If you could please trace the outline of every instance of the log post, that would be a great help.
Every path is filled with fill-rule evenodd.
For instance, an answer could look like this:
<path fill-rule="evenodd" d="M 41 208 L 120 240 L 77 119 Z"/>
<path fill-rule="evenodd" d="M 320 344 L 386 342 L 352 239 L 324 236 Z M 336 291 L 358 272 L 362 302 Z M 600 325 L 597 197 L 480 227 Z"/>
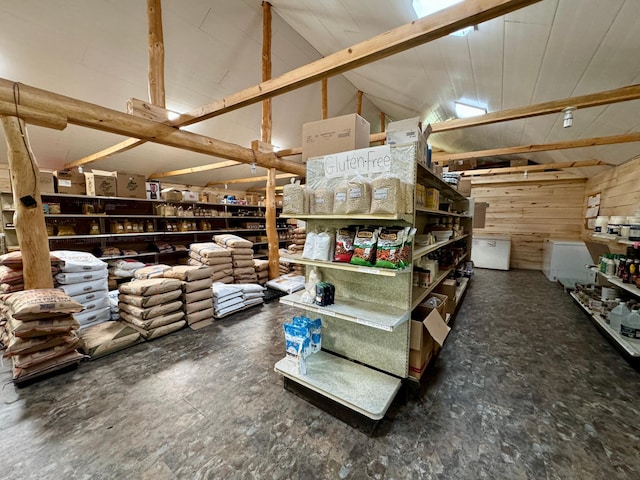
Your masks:
<path fill-rule="evenodd" d="M 151 104 L 165 108 L 165 102 L 164 60 L 164 49 L 162 19 L 161 0 L 147 0 L 148 34 L 149 62 L 149 76 L 148 80 L 149 88 L 149 97 Z"/>
<path fill-rule="evenodd" d="M 357 104 L 356 113 L 361 116 L 362 114 L 362 108 L 363 96 L 363 92 L 359 90 L 357 92 Z"/>
<path fill-rule="evenodd" d="M 381 123 L 380 132 L 385 134 L 385 139 L 386 137 L 386 114 L 383 112 L 381 112 L 380 115 L 380 121 Z M 385 144 L 385 140 L 381 140 L 381 145 L 383 145 Z"/>
<path fill-rule="evenodd" d="M 276 223 L 275 190 L 276 180 L 276 168 L 269 168 L 267 173 L 266 194 L 265 221 L 268 245 L 269 273 L 269 278 L 272 279 L 279 276 L 279 238 Z M 272 28 L 271 4 L 265 1 L 262 2 L 263 14 L 263 34 L 262 57 L 262 80 L 263 82 L 271 79 L 272 71 L 271 48 Z M 272 109 L 271 98 L 263 100 L 262 107 L 261 138 L 263 142 L 271 144 L 272 138 Z"/>
<path fill-rule="evenodd" d="M 39 187 L 39 168 L 30 146 L 27 135 L 26 126 L 23 121 L 13 116 L 0 116 L 4 131 L 8 150 L 8 158 L 15 208 L 14 221 L 19 245 L 22 253 L 24 284 L 24 289 L 53 288 L 53 281 L 51 271 L 48 239 Z"/>
<path fill-rule="evenodd" d="M 322 119 L 327 119 L 328 117 L 328 80 L 326 77 L 322 79 Z"/>

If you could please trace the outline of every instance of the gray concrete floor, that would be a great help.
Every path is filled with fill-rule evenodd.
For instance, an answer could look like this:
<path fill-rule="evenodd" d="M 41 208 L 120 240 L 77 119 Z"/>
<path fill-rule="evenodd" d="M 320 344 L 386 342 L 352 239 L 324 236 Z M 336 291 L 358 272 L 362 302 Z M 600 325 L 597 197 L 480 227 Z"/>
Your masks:
<path fill-rule="evenodd" d="M 79 369 L 17 390 L 11 384 L 7 361 L 0 371 L 0 435 L 3 479 L 255 479 L 365 479 L 640 479 L 640 375 L 613 349 L 563 291 L 538 272 L 478 270 L 450 334 L 421 391 L 412 395 L 406 404 L 396 403 L 373 435 L 367 435 L 284 390 L 272 365 L 283 356 L 284 344 L 281 324 L 296 311 L 273 303 L 224 320 L 197 332 L 188 329 L 82 365 Z"/>

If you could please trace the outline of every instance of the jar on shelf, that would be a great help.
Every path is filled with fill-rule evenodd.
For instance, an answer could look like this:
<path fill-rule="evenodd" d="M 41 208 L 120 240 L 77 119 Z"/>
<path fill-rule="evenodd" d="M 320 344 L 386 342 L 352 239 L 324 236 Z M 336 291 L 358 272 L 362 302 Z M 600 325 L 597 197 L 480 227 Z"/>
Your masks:
<path fill-rule="evenodd" d="M 101 234 L 100 226 L 99 226 L 98 222 L 94 221 L 92 222 L 91 223 L 89 229 L 89 234 L 92 235 L 96 235 Z"/>
<path fill-rule="evenodd" d="M 73 225 L 61 225 L 59 226 L 58 227 L 58 236 L 71 236 L 76 235 L 76 233 Z"/>
<path fill-rule="evenodd" d="M 145 230 L 147 232 L 153 232 L 155 231 L 153 222 L 152 220 L 148 220 L 146 221 Z"/>
<path fill-rule="evenodd" d="M 124 233 L 124 224 L 120 221 L 115 221 L 115 220 L 110 222 L 110 233 L 115 234 L 120 234 Z"/>

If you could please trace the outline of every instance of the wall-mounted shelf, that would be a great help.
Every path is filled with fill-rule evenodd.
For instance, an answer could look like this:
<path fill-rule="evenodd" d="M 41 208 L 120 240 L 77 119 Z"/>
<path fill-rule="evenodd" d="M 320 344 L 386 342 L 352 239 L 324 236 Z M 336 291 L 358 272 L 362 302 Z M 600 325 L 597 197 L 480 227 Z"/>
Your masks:
<path fill-rule="evenodd" d="M 362 266 L 354 265 L 349 263 L 329 262 L 306 259 L 301 257 L 301 255 L 287 254 L 289 255 L 282 254 L 279 259 L 282 261 L 318 267 L 362 273 L 374 275 L 393 277 L 397 276 L 397 275 L 410 273 L 410 269 L 406 268 L 397 270 Z"/>
<path fill-rule="evenodd" d="M 464 235 L 448 240 L 436 243 L 431 245 L 419 246 L 414 246 L 413 257 L 412 255 L 413 261 L 415 261 L 427 254 L 437 250 L 445 246 L 466 238 L 470 235 L 464 233 Z"/>
<path fill-rule="evenodd" d="M 411 224 L 413 220 L 412 215 L 408 214 L 367 214 L 323 215 L 302 214 L 296 215 L 281 214 L 280 218 L 293 218 L 303 220 L 344 220 L 351 223 L 356 222 L 359 220 L 366 221 L 403 221 Z"/>
<path fill-rule="evenodd" d="M 450 212 L 439 210 L 423 208 L 424 207 L 416 207 L 416 212 L 423 214 L 431 215 L 446 216 L 465 218 L 471 218 L 467 215 Z"/>
<path fill-rule="evenodd" d="M 614 275 L 608 275 L 603 273 L 593 266 L 590 270 L 595 272 L 604 278 L 610 283 L 615 286 L 639 298 L 640 298 L 640 288 L 636 287 L 636 286 L 629 283 L 625 283 L 618 277 Z"/>

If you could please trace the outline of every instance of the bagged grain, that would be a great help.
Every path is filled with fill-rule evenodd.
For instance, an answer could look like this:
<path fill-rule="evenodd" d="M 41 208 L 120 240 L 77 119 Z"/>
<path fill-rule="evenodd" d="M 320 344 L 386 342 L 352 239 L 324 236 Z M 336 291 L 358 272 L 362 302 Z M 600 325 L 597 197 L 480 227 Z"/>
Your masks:
<path fill-rule="evenodd" d="M 62 272 L 72 273 L 101 270 L 107 270 L 108 264 L 97 258 L 92 254 L 88 252 L 60 250 L 51 251 L 51 255 L 60 259 L 62 264 L 60 265 Z"/>
<path fill-rule="evenodd" d="M 132 324 L 132 328 L 136 329 L 142 336 L 146 340 L 152 340 L 169 334 L 181 329 L 186 325 L 186 321 L 182 320 L 153 329 L 149 330 L 143 329 Z"/>
<path fill-rule="evenodd" d="M 80 333 L 80 337 L 84 344 L 80 351 L 90 356 L 93 359 L 110 354 L 136 344 L 142 340 L 141 334 L 128 325 L 122 322 L 108 321 L 103 323 L 97 324 L 83 329 Z"/>
<path fill-rule="evenodd" d="M 393 214 L 404 213 L 406 208 L 404 197 L 404 191 L 400 179 L 396 176 L 389 174 L 383 174 L 371 181 L 371 203 L 370 214 Z"/>
<path fill-rule="evenodd" d="M 149 279 L 163 277 L 164 272 L 171 269 L 171 267 L 167 265 L 161 264 L 156 265 L 152 265 L 141 268 L 135 271 L 134 275 L 136 279 Z"/>
<path fill-rule="evenodd" d="M 221 235 L 214 235 L 213 240 L 218 244 L 222 246 L 228 247 L 239 248 L 247 248 L 251 249 L 253 247 L 253 243 L 241 237 L 231 234 L 223 234 Z"/>
<path fill-rule="evenodd" d="M 191 282 L 182 282 L 182 290 L 184 293 L 188 293 L 205 289 L 210 288 L 212 282 L 210 278 L 206 278 L 208 279 L 204 279 Z"/>
<path fill-rule="evenodd" d="M 308 211 L 305 207 L 305 188 L 297 182 L 284 185 L 283 190 L 283 209 L 282 213 L 286 215 L 292 215 L 308 213 Z"/>
<path fill-rule="evenodd" d="M 0 256 L 0 265 L 4 265 L 14 269 L 22 270 L 23 266 L 22 253 L 21 251 L 16 251 L 1 255 Z M 62 262 L 61 259 L 51 253 L 50 254 L 50 260 L 51 264 L 59 267 Z"/>
<path fill-rule="evenodd" d="M 120 293 L 126 294 L 147 296 L 159 294 L 174 290 L 182 289 L 182 281 L 176 279 L 160 278 L 155 278 L 153 279 L 137 280 L 119 285 L 119 289 Z"/>
<path fill-rule="evenodd" d="M 253 260 L 254 264 L 254 267 L 256 272 L 267 271 L 269 268 L 269 260 L 255 259 Z"/>
<path fill-rule="evenodd" d="M 191 303 L 213 298 L 213 293 L 210 287 L 205 289 L 189 293 L 183 293 L 183 299 L 184 303 Z"/>
<path fill-rule="evenodd" d="M 245 260 L 235 260 L 233 261 L 233 265 L 234 269 L 242 268 L 246 268 L 247 267 L 252 268 L 255 272 L 255 267 L 252 259 L 249 259 Z"/>
<path fill-rule="evenodd" d="M 70 331 L 68 334 L 29 338 L 22 338 L 12 335 L 8 335 L 6 339 L 3 339 L 6 349 L 3 354 L 6 358 L 16 355 L 24 355 L 54 347 L 73 343 L 77 341 L 78 337 L 74 331 Z"/>
<path fill-rule="evenodd" d="M 190 251 L 204 258 L 228 257 L 231 254 L 229 250 L 221 246 L 216 243 L 210 242 L 205 243 L 192 243 L 190 246 Z"/>
<path fill-rule="evenodd" d="M 74 272 L 70 273 L 64 272 L 59 273 L 54 277 L 60 284 L 69 285 L 67 284 L 85 283 L 99 280 L 103 280 L 107 279 L 108 275 L 108 269 L 100 270 L 78 272 Z"/>
<path fill-rule="evenodd" d="M 199 322 L 211 319 L 213 319 L 213 309 L 208 309 L 206 310 L 197 311 L 195 312 L 186 314 L 185 317 L 186 320 L 189 325 L 192 325 Z"/>
<path fill-rule="evenodd" d="M 181 309 L 184 304 L 180 301 L 174 301 L 165 304 L 161 304 L 146 308 L 141 308 L 121 302 L 119 302 L 118 306 L 120 310 L 120 314 L 122 317 L 122 311 L 138 317 L 140 319 L 145 320 L 170 313 Z"/>
<path fill-rule="evenodd" d="M 370 212 L 371 204 L 371 186 L 368 179 L 358 174 L 349 180 L 348 185 L 346 205 L 346 214 L 357 214 L 355 213 L 367 214 Z"/>
<path fill-rule="evenodd" d="M 226 269 L 215 272 L 211 277 L 212 282 L 215 282 L 222 278 L 229 276 L 232 276 L 233 272 L 233 268 L 228 268 L 230 269 Z"/>
<path fill-rule="evenodd" d="M 92 281 L 84 283 L 78 283 L 66 285 L 60 285 L 56 288 L 60 290 L 66 294 L 73 297 L 83 294 L 100 291 L 104 290 L 106 286 L 103 278 L 98 280 Z"/>
<path fill-rule="evenodd" d="M 242 256 L 251 257 L 255 254 L 252 248 L 231 248 L 230 250 L 233 258 L 234 258 Z"/>
<path fill-rule="evenodd" d="M 132 325 L 145 330 L 150 330 L 164 326 L 182 320 L 184 316 L 184 312 L 180 310 L 176 311 L 144 320 L 126 312 L 122 312 L 122 319 Z"/>
<path fill-rule="evenodd" d="M 83 309 L 82 305 L 72 299 L 62 291 L 54 289 L 33 289 L 24 291 L 2 295 L 0 299 L 8 308 L 14 318 L 20 320 L 25 320 L 37 319 L 51 316 L 57 314 L 67 314 L 79 312 Z"/>
<path fill-rule="evenodd" d="M 174 290 L 160 294 L 148 296 L 121 294 L 118 295 L 118 301 L 142 308 L 146 308 L 173 301 L 179 298 L 182 294 L 182 290 Z"/>
<path fill-rule="evenodd" d="M 79 324 L 72 315 L 67 315 L 58 317 L 42 319 L 38 320 L 22 321 L 9 316 L 7 320 L 7 326 L 12 335 L 21 338 L 28 338 L 43 337 L 60 334 L 61 335 L 69 334 L 71 331 L 79 328 Z"/>
<path fill-rule="evenodd" d="M 200 301 L 188 303 L 184 304 L 184 313 L 191 313 L 207 309 L 212 309 L 213 305 L 212 299 L 208 298 Z"/>
<path fill-rule="evenodd" d="M 79 362 L 86 357 L 75 350 L 69 352 L 55 358 L 27 368 L 13 367 L 13 382 L 24 382 L 68 367 Z"/>
<path fill-rule="evenodd" d="M 69 343 L 30 353 L 16 355 L 13 359 L 13 363 L 14 367 L 24 369 L 29 368 L 41 363 L 49 361 L 66 353 L 76 349 L 80 341 L 77 337 Z"/>
<path fill-rule="evenodd" d="M 108 298 L 108 290 L 105 288 L 100 290 L 82 294 L 71 296 L 71 298 L 86 307 L 86 304 L 94 302 L 102 298 Z"/>
<path fill-rule="evenodd" d="M 183 265 L 175 266 L 163 273 L 165 278 L 176 278 L 187 282 L 210 278 L 213 273 L 213 269 L 210 267 L 202 267 Z"/>
<path fill-rule="evenodd" d="M 78 322 L 81 328 L 85 328 L 88 326 L 108 321 L 111 319 L 111 311 L 110 306 L 106 306 L 95 310 L 91 310 L 79 313 L 73 315 Z"/>

